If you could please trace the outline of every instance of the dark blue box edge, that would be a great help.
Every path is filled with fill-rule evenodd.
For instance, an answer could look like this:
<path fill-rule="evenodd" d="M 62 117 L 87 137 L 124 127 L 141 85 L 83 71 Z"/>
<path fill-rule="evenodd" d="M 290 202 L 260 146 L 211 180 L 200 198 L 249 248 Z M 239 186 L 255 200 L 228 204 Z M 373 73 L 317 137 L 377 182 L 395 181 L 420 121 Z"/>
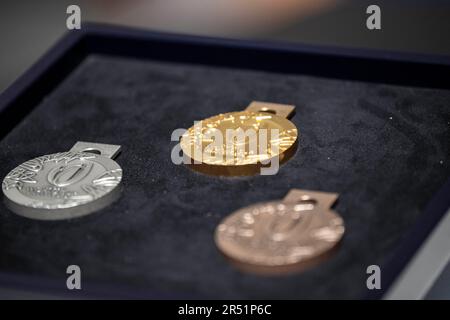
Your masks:
<path fill-rule="evenodd" d="M 314 46 L 298 44 L 224 39 L 154 32 L 125 27 L 93 23 L 85 23 L 81 30 L 70 31 L 27 71 L 0 95 L 0 140 L 4 137 L 61 81 L 89 54 L 100 54 L 148 59 L 217 65 L 289 73 L 299 73 L 334 78 L 403 85 L 450 89 L 450 56 L 424 55 L 363 49 Z M 383 265 L 382 289 L 371 291 L 369 295 L 361 298 L 379 299 L 383 296 L 446 212 L 450 206 L 450 177 L 427 205 L 423 213 L 398 246 L 392 259 Z M 42 291 L 45 286 L 48 292 L 52 292 L 55 287 L 39 278 L 0 272 L 0 284 L 10 287 L 26 289 L 34 288 Z M 110 296 L 160 298 L 174 298 L 153 293 L 130 291 L 130 288 L 121 288 L 120 293 L 116 291 L 119 287 L 109 288 L 100 285 L 97 296 L 106 297 Z M 110 291 L 115 288 L 116 294 Z"/>

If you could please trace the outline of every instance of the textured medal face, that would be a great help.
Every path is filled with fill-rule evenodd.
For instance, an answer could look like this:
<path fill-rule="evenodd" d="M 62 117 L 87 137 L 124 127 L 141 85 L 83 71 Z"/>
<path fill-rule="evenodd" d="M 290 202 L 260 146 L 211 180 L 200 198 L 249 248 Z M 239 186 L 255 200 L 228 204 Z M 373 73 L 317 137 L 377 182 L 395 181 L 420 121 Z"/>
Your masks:
<path fill-rule="evenodd" d="M 182 138 L 180 144 L 185 155 L 197 162 L 209 165 L 222 166 L 236 166 L 253 165 L 277 156 L 281 156 L 294 146 L 298 136 L 297 129 L 293 123 L 287 119 L 267 112 L 259 112 L 242 111 L 222 114 L 208 118 L 202 121 L 200 127 L 196 128 L 196 126 L 189 128 Z M 227 141 L 227 129 L 235 130 L 240 129 L 245 133 L 249 128 L 255 131 L 256 135 L 245 137 L 243 149 L 240 149 L 237 140 Z M 218 133 L 223 139 L 215 152 L 209 152 L 206 148 L 212 144 Z M 253 142 L 257 147 L 256 152 L 252 152 L 250 145 Z M 267 137 L 260 136 L 261 129 L 266 129 Z M 272 128 L 278 132 L 276 136 L 272 134 Z M 239 150 L 244 150 L 243 154 L 238 154 Z M 197 145 L 200 152 L 194 151 Z"/>
<path fill-rule="evenodd" d="M 86 152 L 67 151 L 43 156 L 28 161 L 20 165 L 7 174 L 2 183 L 2 189 L 10 204 L 13 211 L 21 215 L 36 219 L 53 220 L 75 217 L 89 213 L 95 209 L 95 204 L 90 208 L 83 206 L 95 203 L 111 194 L 118 186 L 122 178 L 122 169 L 117 163 L 109 158 Z M 84 208 L 78 210 L 79 206 Z"/>
<path fill-rule="evenodd" d="M 267 273 L 281 273 L 285 271 L 301 270 L 315 264 L 323 256 L 337 245 L 344 233 L 344 226 L 342 218 L 333 211 L 317 207 L 315 203 L 310 201 L 302 201 L 295 203 L 287 203 L 279 201 L 274 201 L 252 205 L 239 210 L 225 218 L 216 230 L 215 239 L 218 248 L 238 265 L 242 266 L 251 271 Z"/>

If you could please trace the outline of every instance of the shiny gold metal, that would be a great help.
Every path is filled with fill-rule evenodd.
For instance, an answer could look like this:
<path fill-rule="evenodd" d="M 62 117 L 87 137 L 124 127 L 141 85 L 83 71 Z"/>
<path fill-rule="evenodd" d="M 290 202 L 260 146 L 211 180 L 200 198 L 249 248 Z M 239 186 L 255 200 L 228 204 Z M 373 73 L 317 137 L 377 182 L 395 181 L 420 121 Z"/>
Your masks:
<path fill-rule="evenodd" d="M 289 119 L 294 113 L 295 106 L 253 101 L 244 111 L 240 111 L 221 114 L 202 120 L 200 125 L 189 128 L 181 138 L 180 145 L 185 157 L 189 160 L 191 168 L 200 172 L 213 175 L 233 176 L 252 175 L 257 174 L 262 166 L 266 166 L 275 159 L 281 164 L 285 162 L 292 157 L 296 150 L 298 137 L 298 132 L 296 127 Z M 236 138 L 227 135 L 229 129 L 248 134 L 240 143 Z M 216 140 L 216 134 L 222 135 L 221 141 Z M 251 135 L 252 131 L 256 134 Z"/>
<path fill-rule="evenodd" d="M 254 204 L 236 211 L 225 218 L 217 227 L 215 233 L 215 241 L 217 246 L 233 265 L 244 271 L 261 274 L 280 274 L 303 271 L 327 259 L 335 250 L 345 231 L 343 219 L 335 212 L 330 209 L 337 198 L 338 194 L 292 189 L 282 201 L 274 201 Z"/>

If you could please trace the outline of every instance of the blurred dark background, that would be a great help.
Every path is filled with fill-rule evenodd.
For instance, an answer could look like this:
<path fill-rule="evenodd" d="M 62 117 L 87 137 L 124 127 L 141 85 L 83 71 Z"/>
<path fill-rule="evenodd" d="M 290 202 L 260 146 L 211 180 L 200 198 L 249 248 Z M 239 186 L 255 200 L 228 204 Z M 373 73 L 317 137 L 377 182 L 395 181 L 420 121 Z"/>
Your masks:
<path fill-rule="evenodd" d="M 372 48 L 384 50 L 450 55 L 450 1 L 442 0 L 385 0 L 381 1 L 335 0 L 125 0 L 57 1 L 39 0 L 2 0 L 0 4 L 0 35 L 1 39 L 0 62 L 0 93 L 8 86 L 47 50 L 66 30 L 66 7 L 72 3 L 81 6 L 82 22 L 91 21 L 112 23 L 162 31 L 226 37 L 253 38 L 338 46 Z M 366 27 L 366 9 L 371 3 L 381 7 L 382 30 L 369 31 Z"/>

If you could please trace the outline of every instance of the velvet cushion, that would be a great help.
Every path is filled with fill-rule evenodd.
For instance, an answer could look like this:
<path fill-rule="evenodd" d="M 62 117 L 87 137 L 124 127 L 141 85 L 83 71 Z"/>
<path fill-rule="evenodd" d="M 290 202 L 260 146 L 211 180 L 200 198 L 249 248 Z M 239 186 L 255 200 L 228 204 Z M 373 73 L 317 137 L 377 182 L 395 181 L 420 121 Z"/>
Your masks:
<path fill-rule="evenodd" d="M 81 266 L 84 292 L 98 285 L 142 290 L 172 297 L 240 298 L 360 298 L 366 293 L 366 267 L 371 264 L 382 264 L 389 259 L 409 228 L 414 224 L 433 195 L 445 182 L 450 173 L 448 162 L 449 148 L 450 92 L 445 90 L 406 87 L 322 78 L 295 74 L 283 74 L 208 66 L 92 55 L 87 58 L 0 143 L 0 172 L 2 177 L 21 162 L 40 155 L 69 150 L 78 140 L 122 145 L 123 151 L 116 160 L 124 169 L 123 192 L 119 200 L 104 210 L 83 218 L 54 222 L 29 220 L 11 213 L 4 205 L 0 204 L 0 271 L 32 275 L 65 286 L 67 265 L 74 264 Z M 213 239 L 214 230 L 221 219 L 233 211 L 256 202 L 280 199 L 292 188 L 337 192 L 341 195 L 335 208 L 345 220 L 346 232 L 338 253 L 328 261 L 303 273 L 279 277 L 264 277 L 243 273 L 231 267 L 216 248 Z M 170 141 L 172 131 L 177 128 L 189 128 L 193 122 L 220 113 L 244 109 L 253 100 L 258 100 L 296 105 L 296 115 L 292 120 L 299 129 L 300 139 L 296 155 L 281 167 L 278 175 L 237 178 L 220 178 L 203 175 L 171 162 L 170 153 L 175 143 Z"/>

